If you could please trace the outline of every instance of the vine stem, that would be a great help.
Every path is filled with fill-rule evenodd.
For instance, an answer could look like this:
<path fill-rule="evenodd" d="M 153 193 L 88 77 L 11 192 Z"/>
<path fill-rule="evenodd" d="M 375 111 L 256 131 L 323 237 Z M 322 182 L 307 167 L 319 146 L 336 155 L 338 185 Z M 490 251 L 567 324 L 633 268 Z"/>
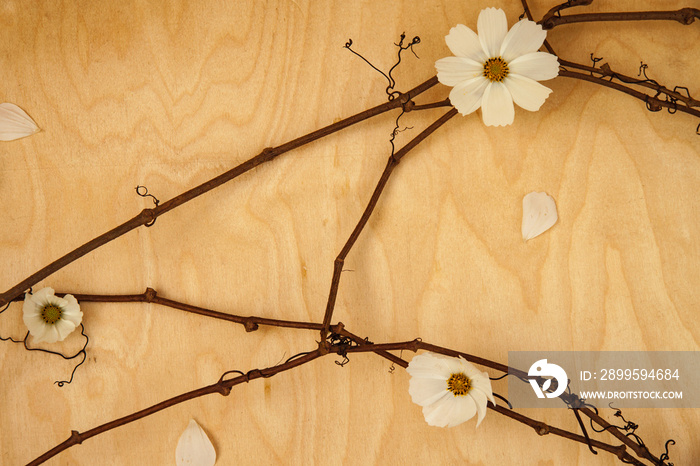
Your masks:
<path fill-rule="evenodd" d="M 593 22 L 646 21 L 675 21 L 685 25 L 693 23 L 696 18 L 700 19 L 700 10 L 693 8 L 683 8 L 678 10 L 668 11 L 619 12 L 595 13 L 580 14 L 563 16 L 554 13 L 547 13 L 540 22 L 544 30 L 549 30 L 561 25 L 585 22 Z"/>
<path fill-rule="evenodd" d="M 333 332 L 350 338 L 357 343 L 357 346 L 332 345 L 326 349 L 320 344 L 316 350 L 293 357 L 281 364 L 262 369 L 254 369 L 246 373 L 231 371 L 224 373 L 216 383 L 178 395 L 146 408 L 106 423 L 81 433 L 73 429 L 69 438 L 30 462 L 30 466 L 39 465 L 69 448 L 97 435 L 138 420 L 178 404 L 203 396 L 216 393 L 226 396 L 230 394 L 232 387 L 259 378 L 266 378 L 302 365 L 328 354 L 344 354 L 348 352 L 374 352 L 405 368 L 409 364 L 404 360 L 385 351 L 389 349 L 416 351 L 420 349 L 436 350 L 442 354 L 461 355 L 466 359 L 491 368 L 508 368 L 508 366 L 467 354 L 415 340 L 411 341 L 374 345 L 345 330 L 343 323 L 332 327 Z M 625 445 L 614 446 L 601 441 L 588 439 L 568 431 L 554 427 L 497 405 L 487 405 L 490 409 L 533 428 L 540 435 L 551 434 L 598 448 L 612 453 L 622 460 L 635 465 L 644 465 L 627 452 Z M 239 376 L 229 379 L 224 377 L 231 372 L 237 372 Z M 610 426 L 602 418 L 602 426 Z M 616 430 L 610 429 L 613 434 Z"/>
<path fill-rule="evenodd" d="M 256 316 L 243 316 L 216 311 L 184 303 L 159 296 L 155 290 L 149 287 L 144 293 L 124 295 L 104 295 L 71 293 L 81 303 L 89 302 L 112 303 L 126 303 L 130 302 L 151 303 L 195 314 L 244 325 L 247 332 L 257 331 L 259 325 L 298 329 L 321 330 L 322 326 L 320 323 L 274 319 Z M 55 293 L 62 296 L 67 293 Z M 15 298 L 16 302 L 24 298 Z"/>
<path fill-rule="evenodd" d="M 662 464 L 644 447 L 636 443 L 589 408 L 584 406 L 576 409 L 591 419 L 623 443 L 623 445 L 615 446 L 591 439 L 591 443 L 584 437 L 574 433 L 553 427 L 541 421 L 535 420 L 509 409 L 489 404 L 488 407 L 506 416 L 531 427 L 540 435 L 552 434 L 604 450 L 615 454 L 621 461 L 644 466 L 640 461 L 629 454 L 626 450 L 627 446 L 640 458 L 644 458 L 654 464 Z M 394 350 L 407 350 L 415 352 L 419 350 L 425 350 L 453 357 L 461 357 L 470 362 L 521 378 L 529 378 L 527 372 L 493 361 L 466 353 L 435 345 L 416 339 L 410 341 L 379 344 L 369 343 L 365 340 L 349 332 L 341 327 L 340 334 L 351 338 L 358 346 L 347 348 L 341 348 L 343 352 L 350 353 L 373 352 L 405 368 L 409 367 L 408 362 L 387 351 Z M 573 398 L 570 394 L 565 393 L 560 396 L 567 405 L 571 405 Z"/>
<path fill-rule="evenodd" d="M 627 94 L 640 100 L 646 103 L 649 109 L 653 111 L 657 111 L 664 107 L 685 113 L 700 117 L 700 110 L 682 105 L 678 105 L 671 101 L 662 100 L 650 95 L 640 92 L 618 83 L 590 75 L 567 70 L 559 70 L 559 76 L 562 76 L 594 83 L 606 87 L 614 89 Z"/>
<path fill-rule="evenodd" d="M 282 154 L 300 147 L 343 129 L 406 104 L 413 98 L 434 86 L 438 83 L 437 77 L 434 76 L 411 90 L 388 102 L 369 109 L 283 144 L 273 148 L 266 148 L 259 154 L 228 171 L 177 196 L 153 208 L 142 210 L 138 215 L 109 231 L 91 240 L 41 269 L 0 295 L 0 308 L 40 281 L 90 252 L 140 226 L 152 225 L 158 217 L 183 204 L 235 178 L 264 163 L 272 160 Z"/>
<path fill-rule="evenodd" d="M 83 432 L 71 431 L 71 436 L 66 440 L 29 463 L 28 466 L 39 465 L 74 445 L 79 444 L 88 439 L 102 433 L 138 420 L 180 403 L 206 395 L 217 393 L 227 396 L 233 386 L 255 379 L 265 377 L 270 377 L 278 373 L 283 372 L 316 359 L 323 354 L 317 349 L 297 358 L 288 361 L 279 365 L 260 370 L 254 370 L 234 378 L 226 380 L 222 376 L 217 383 L 200 388 L 174 397 L 147 408 Z"/>
<path fill-rule="evenodd" d="M 453 108 L 425 129 L 398 151 L 390 156 L 366 208 L 357 224 L 334 262 L 334 266 L 330 289 L 321 332 L 321 341 L 325 342 L 334 309 L 344 261 L 367 223 L 386 185 L 393 170 L 404 156 L 426 138 L 458 113 L 457 109 Z"/>

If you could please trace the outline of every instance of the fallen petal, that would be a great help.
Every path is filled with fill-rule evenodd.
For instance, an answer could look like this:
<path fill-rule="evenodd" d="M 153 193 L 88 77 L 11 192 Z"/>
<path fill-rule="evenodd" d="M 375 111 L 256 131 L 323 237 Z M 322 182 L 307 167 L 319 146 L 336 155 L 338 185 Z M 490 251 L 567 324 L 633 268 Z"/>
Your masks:
<path fill-rule="evenodd" d="M 194 420 L 190 420 L 188 426 L 180 437 L 176 449 L 176 466 L 214 466 L 216 459 L 216 454 L 213 445 L 204 431 Z"/>
<path fill-rule="evenodd" d="M 532 192 L 523 197 L 523 206 L 522 235 L 524 240 L 529 240 L 541 234 L 553 226 L 556 222 L 558 218 L 555 202 L 553 198 L 544 192 Z"/>
<path fill-rule="evenodd" d="M 40 130 L 36 124 L 26 112 L 16 105 L 11 103 L 2 103 L 0 106 L 0 140 L 5 141 L 11 141 L 32 135 Z"/>

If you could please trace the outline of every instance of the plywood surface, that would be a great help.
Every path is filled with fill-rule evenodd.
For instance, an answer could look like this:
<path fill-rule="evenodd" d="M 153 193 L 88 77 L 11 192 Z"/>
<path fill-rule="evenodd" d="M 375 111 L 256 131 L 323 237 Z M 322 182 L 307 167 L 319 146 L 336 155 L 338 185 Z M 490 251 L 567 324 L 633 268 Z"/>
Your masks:
<path fill-rule="evenodd" d="M 479 115 L 456 117 L 403 159 L 390 180 L 375 213 L 345 262 L 334 320 L 378 343 L 417 338 L 505 363 L 511 350 L 698 350 L 700 300 L 700 136 L 694 134 L 698 121 L 688 115 L 648 112 L 640 101 L 590 84 L 559 77 L 547 83 L 553 92 L 539 113 L 516 109 L 515 124 L 505 128 L 484 128 Z M 422 42 L 396 71 L 399 90 L 407 90 L 434 75 L 434 60 L 450 54 L 442 38 L 456 22 L 474 27 L 481 7 L 502 6 L 512 24 L 522 12 L 520 2 L 412 1 L 207 1 L 50 2 L 0 1 L 0 100 L 22 106 L 44 130 L 29 138 L 0 145 L 0 285 L 4 291 L 51 261 L 151 206 L 133 188 L 143 184 L 163 202 L 262 151 L 384 101 L 385 79 L 342 47 L 352 37 L 355 49 L 385 71 L 393 64 L 398 35 L 420 36 Z M 149 286 L 165 297 L 234 314 L 307 321 L 322 320 L 335 256 L 356 224 L 386 163 L 395 114 L 386 114 L 278 158 L 76 261 L 37 285 L 75 293 L 141 293 Z M 46 464 L 173 464 L 176 441 L 192 417 L 208 431 L 222 464 L 615 464 L 616 458 L 558 438 L 537 436 L 531 429 L 491 412 L 478 430 L 472 421 L 450 430 L 429 427 L 408 394 L 408 374 L 374 355 L 357 355 L 342 369 L 331 355 L 287 373 L 235 387 L 231 395 L 200 398 L 98 436 L 57 456 Z M 247 334 L 242 327 L 147 304 L 85 304 L 84 321 L 90 340 L 87 359 L 72 384 L 59 388 L 52 382 L 69 377 L 73 364 L 5 341 L 0 346 L 0 453 L 3 464 L 24 464 L 69 437 L 71 430 L 83 431 L 187 391 L 215 382 L 224 371 L 267 367 L 316 346 L 316 332 L 266 328 Z M 671 87 L 682 84 L 698 96 L 700 26 L 658 23 L 563 25 L 548 36 L 561 57 L 587 64 L 592 52 L 623 73 L 634 76 L 643 60 L 651 77 Z M 665 439 L 676 439 L 670 458 L 676 464 L 693 464 L 700 455 L 698 410 L 638 410 L 624 411 L 654 453 L 662 453 Z M 556 199 L 560 219 L 551 231 L 525 244 L 520 234 L 522 196 L 531 191 L 546 191 Z M 405 115 L 399 146 L 446 111 L 439 109 Z M 20 304 L 0 315 L 0 336 L 24 337 Z M 525 413 L 575 432 L 576 419 L 564 410 Z M 652 1 L 594 2 L 603 11 L 659 7 Z M 449 89 L 439 85 L 418 102 L 445 99 Z M 535 15 L 542 15 L 552 4 L 533 1 Z M 64 343 L 70 352 L 80 345 L 75 334 Z M 694 6 L 672 1 L 663 8 Z"/>

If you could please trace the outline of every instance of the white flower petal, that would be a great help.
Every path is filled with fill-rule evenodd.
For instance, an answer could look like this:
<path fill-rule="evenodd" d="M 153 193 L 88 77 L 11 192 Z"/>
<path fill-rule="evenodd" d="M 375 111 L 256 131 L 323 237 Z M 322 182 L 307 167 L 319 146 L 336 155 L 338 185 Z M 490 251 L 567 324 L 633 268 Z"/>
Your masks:
<path fill-rule="evenodd" d="M 439 82 L 448 86 L 455 86 L 465 81 L 481 76 L 483 73 L 483 65 L 471 59 L 462 57 L 446 57 L 436 61 L 435 65 Z"/>
<path fill-rule="evenodd" d="M 478 36 L 475 32 L 466 26 L 458 23 L 455 27 L 451 28 L 450 32 L 445 38 L 446 43 L 451 52 L 457 57 L 463 57 L 471 59 L 478 62 L 483 62 L 488 58 L 485 53 Z"/>
<path fill-rule="evenodd" d="M 460 424 L 470 419 L 476 414 L 477 410 L 473 399 L 467 396 L 459 397 L 450 396 L 440 400 L 440 401 L 431 405 L 423 407 L 424 418 L 429 425 L 440 427 L 452 427 Z"/>
<path fill-rule="evenodd" d="M 559 69 L 559 64 L 556 56 L 545 52 L 533 52 L 521 56 L 509 62 L 509 70 L 511 74 L 516 74 L 524 76 L 537 81 L 552 79 L 558 75 Z"/>
<path fill-rule="evenodd" d="M 453 427 L 465 422 L 474 417 L 478 409 L 474 401 L 475 400 L 467 395 L 460 397 L 454 397 L 454 401 L 452 403 L 452 411 L 449 416 L 447 427 Z"/>
<path fill-rule="evenodd" d="M 56 329 L 58 336 L 59 341 L 63 341 L 67 336 L 75 330 L 76 326 L 73 322 L 61 318 L 53 325 Z"/>
<path fill-rule="evenodd" d="M 0 106 L 0 140 L 5 141 L 11 141 L 32 135 L 40 130 L 36 124 L 26 112 L 16 105 L 11 103 L 2 103 Z"/>
<path fill-rule="evenodd" d="M 485 90 L 489 83 L 488 79 L 481 77 L 477 77 L 459 84 L 452 89 L 449 96 L 451 104 L 463 115 L 467 115 L 472 113 L 482 106 L 482 100 Z"/>
<path fill-rule="evenodd" d="M 482 116 L 484 124 L 488 126 L 504 126 L 512 124 L 514 119 L 514 112 L 513 101 L 509 91 L 503 83 L 497 82 L 491 82 L 485 89 L 481 105 L 482 109 Z"/>
<path fill-rule="evenodd" d="M 423 406 L 431 404 L 440 399 L 441 397 L 449 395 L 450 393 L 447 389 L 447 383 L 445 379 L 427 378 L 418 378 L 413 376 L 409 383 L 409 393 L 414 403 Z"/>
<path fill-rule="evenodd" d="M 522 55 L 535 52 L 541 47 L 546 37 L 546 33 L 538 23 L 524 19 L 514 25 L 506 35 L 501 46 L 500 55 L 507 63 Z"/>
<path fill-rule="evenodd" d="M 538 111 L 552 91 L 538 82 L 523 76 L 514 74 L 507 77 L 504 82 L 510 93 L 514 103 L 528 111 Z"/>
<path fill-rule="evenodd" d="M 493 397 L 490 379 L 487 372 L 483 372 L 478 375 L 474 375 L 470 376 L 471 382 L 473 389 L 482 393 L 491 401 L 495 404 L 495 401 Z"/>
<path fill-rule="evenodd" d="M 37 342 L 41 342 L 41 341 L 49 343 L 54 343 L 60 340 L 60 335 L 55 325 L 45 324 L 45 334 L 41 337 L 37 337 Z"/>
<path fill-rule="evenodd" d="M 556 222 L 558 218 L 555 202 L 553 198 L 544 192 L 532 192 L 523 197 L 523 208 L 522 235 L 524 240 L 529 240 L 539 235 L 553 226 Z"/>
<path fill-rule="evenodd" d="M 30 295 L 31 300 L 37 304 L 37 305 L 42 306 L 47 303 L 50 299 L 54 298 L 54 289 L 50 287 L 46 287 L 37 291 Z"/>
<path fill-rule="evenodd" d="M 482 392 L 476 389 L 472 389 L 467 396 L 472 398 L 478 415 L 477 420 L 477 428 L 485 416 L 487 409 L 487 399 L 486 395 Z"/>
<path fill-rule="evenodd" d="M 83 314 L 80 310 L 80 307 L 75 297 L 69 294 L 64 296 L 64 300 L 66 301 L 66 305 L 63 308 L 63 318 L 73 323 L 76 328 L 82 321 Z"/>
<path fill-rule="evenodd" d="M 493 58 L 498 56 L 502 44 L 508 30 L 507 19 L 504 10 L 493 8 L 486 8 L 480 12 L 477 23 L 478 33 L 479 39 L 484 50 L 488 58 Z"/>
<path fill-rule="evenodd" d="M 451 402 L 454 397 L 446 397 L 433 404 L 423 407 L 422 411 L 424 416 L 424 418 L 429 425 L 439 427 L 446 427 L 450 421 L 449 417 L 452 409 Z"/>
<path fill-rule="evenodd" d="M 42 341 L 47 331 L 49 326 L 44 322 L 39 313 L 31 314 L 23 313 L 23 320 L 25 324 L 30 332 L 38 341 Z"/>
<path fill-rule="evenodd" d="M 216 454 L 213 445 L 204 431 L 194 420 L 190 420 L 188 426 L 180 437 L 176 449 L 176 466 L 214 466 L 216 459 Z"/>

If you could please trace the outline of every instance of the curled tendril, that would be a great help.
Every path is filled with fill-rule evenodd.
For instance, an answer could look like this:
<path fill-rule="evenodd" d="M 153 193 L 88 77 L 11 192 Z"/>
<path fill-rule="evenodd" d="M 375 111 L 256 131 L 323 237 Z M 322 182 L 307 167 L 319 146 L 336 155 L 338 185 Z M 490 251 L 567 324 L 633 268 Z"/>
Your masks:
<path fill-rule="evenodd" d="M 603 60 L 603 57 L 594 57 L 594 55 L 592 52 L 590 55 L 590 60 L 592 61 L 593 65 L 594 69 L 595 68 L 597 63 Z M 592 75 L 593 75 L 592 71 L 591 74 Z"/>
<path fill-rule="evenodd" d="M 670 440 L 667 440 L 664 447 L 665 447 L 665 453 L 662 454 L 659 458 L 660 461 L 664 462 L 670 459 L 669 452 L 669 444 L 671 445 L 675 445 L 676 441 L 672 439 L 668 439 Z M 673 463 L 669 463 L 668 462 L 669 466 L 673 466 Z"/>
<path fill-rule="evenodd" d="M 600 66 L 598 73 L 602 75 L 600 79 L 608 78 L 609 83 L 616 79 L 624 84 L 641 85 L 645 85 L 656 93 L 652 96 L 648 94 L 645 100 L 645 105 L 648 111 L 657 112 L 661 110 L 664 106 L 659 103 L 661 96 L 663 96 L 663 101 L 667 103 L 666 109 L 670 114 L 674 114 L 678 111 L 679 103 L 689 108 L 698 106 L 696 100 L 691 96 L 687 87 L 681 86 L 675 86 L 673 90 L 669 90 L 647 75 L 648 65 L 641 60 L 638 72 L 638 77 L 645 79 L 634 79 L 623 76 L 613 71 L 607 63 Z M 597 58 L 591 53 L 591 59 L 593 62 L 593 68 L 596 68 L 596 63 L 602 60 L 602 58 Z M 700 123 L 696 128 L 696 134 L 700 135 Z M 590 70 L 590 75 L 594 76 L 594 71 Z"/>
<path fill-rule="evenodd" d="M 10 337 L 4 337 L 0 336 L 0 341 L 10 341 L 14 343 L 20 343 L 24 340 L 15 340 L 14 338 Z M 0 311 L 0 315 L 1 314 L 6 311 L 9 307 L 11 303 L 12 302 L 8 302 Z"/>
<path fill-rule="evenodd" d="M 335 333 L 331 333 L 327 338 L 330 344 L 337 348 L 337 354 L 343 358 L 341 361 L 335 361 L 335 365 L 336 364 L 343 367 L 350 361 L 347 355 L 347 350 L 352 347 L 359 346 L 351 338 L 343 336 L 339 334 Z M 367 337 L 363 340 L 367 344 L 373 344 Z"/>
<path fill-rule="evenodd" d="M 28 346 L 29 331 L 22 341 L 26 350 L 31 351 L 37 351 L 60 356 L 66 360 L 71 360 L 76 358 L 81 355 L 83 356 L 82 360 L 74 367 L 69 380 L 57 381 L 53 382 L 62 388 L 66 384 L 72 383 L 75 374 L 79 366 L 80 366 L 85 362 L 87 357 L 86 348 L 89 342 L 89 337 L 85 332 L 85 328 L 83 324 L 80 324 L 81 329 L 81 333 L 85 338 L 85 342 L 82 348 L 75 354 L 71 356 L 67 356 L 60 352 L 39 348 L 33 348 Z M 11 340 L 18 343 L 20 341 Z"/>
<path fill-rule="evenodd" d="M 407 44 L 404 43 L 406 37 L 405 33 L 401 33 L 399 42 L 394 44 L 398 49 L 396 62 L 390 69 L 388 73 L 382 71 L 359 53 L 352 49 L 353 42 L 350 38 L 343 47 L 347 49 L 367 63 L 370 67 L 381 74 L 388 81 L 388 85 L 385 90 L 389 101 L 393 100 L 402 94 L 394 89 L 397 83 L 392 74 L 396 67 L 401 63 L 403 51 L 410 49 L 414 56 L 418 57 L 413 48 L 413 46 L 420 43 L 420 37 L 416 36 Z"/>
<path fill-rule="evenodd" d="M 510 403 L 508 399 L 496 393 L 493 393 L 493 396 L 505 402 L 512 411 L 513 407 L 511 403 Z"/>
<path fill-rule="evenodd" d="M 160 201 L 153 195 L 149 193 L 147 187 L 139 185 L 135 188 L 137 194 L 141 197 L 151 197 L 156 207 L 158 206 Z M 156 220 L 155 218 L 149 222 L 144 224 L 145 227 L 152 227 Z"/>
<path fill-rule="evenodd" d="M 160 201 L 153 195 L 149 193 L 147 187 L 140 185 L 138 185 L 135 189 L 137 194 L 141 197 L 151 197 L 156 207 L 158 206 Z"/>
<path fill-rule="evenodd" d="M 233 373 L 239 374 L 241 376 L 245 376 L 245 373 L 242 372 L 237 370 L 231 370 L 224 372 L 219 379 L 217 383 L 221 384 L 231 379 L 225 379 L 226 376 Z"/>

